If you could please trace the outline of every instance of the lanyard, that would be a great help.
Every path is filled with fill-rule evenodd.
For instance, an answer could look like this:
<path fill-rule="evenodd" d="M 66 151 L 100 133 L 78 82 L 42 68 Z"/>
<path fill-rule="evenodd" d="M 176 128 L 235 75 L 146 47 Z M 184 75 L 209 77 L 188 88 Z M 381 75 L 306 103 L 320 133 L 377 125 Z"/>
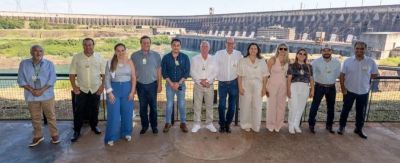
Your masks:
<path fill-rule="evenodd" d="M 38 77 L 41 69 L 42 64 L 42 60 L 40 60 L 40 62 L 39 66 L 35 65 L 32 60 L 32 65 L 34 69 L 34 74 L 35 72 L 34 76 Z"/>

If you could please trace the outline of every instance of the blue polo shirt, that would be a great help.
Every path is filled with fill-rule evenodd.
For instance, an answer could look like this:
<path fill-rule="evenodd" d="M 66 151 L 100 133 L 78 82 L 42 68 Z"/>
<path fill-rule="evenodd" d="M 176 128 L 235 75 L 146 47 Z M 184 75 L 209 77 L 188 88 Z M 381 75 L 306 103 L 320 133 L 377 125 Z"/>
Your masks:
<path fill-rule="evenodd" d="M 167 53 L 162 59 L 161 63 L 162 75 L 164 79 L 168 78 L 173 82 L 178 82 L 183 78 L 187 79 L 190 75 L 190 61 L 187 55 L 183 53 L 179 53 L 176 59 L 176 61 L 174 58 L 172 54 L 173 53 Z"/>

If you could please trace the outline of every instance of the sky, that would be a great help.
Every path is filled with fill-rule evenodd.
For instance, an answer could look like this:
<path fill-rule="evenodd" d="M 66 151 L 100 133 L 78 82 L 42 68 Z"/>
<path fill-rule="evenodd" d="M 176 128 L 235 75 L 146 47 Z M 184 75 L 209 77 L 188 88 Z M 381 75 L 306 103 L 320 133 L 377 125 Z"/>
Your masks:
<path fill-rule="evenodd" d="M 300 9 L 300 5 L 304 9 L 327 8 L 358 6 L 381 5 L 400 4 L 400 0 L 4 0 L 0 0 L 0 11 L 11 11 L 34 12 L 64 13 L 85 14 L 131 15 L 158 15 L 162 16 L 167 15 L 201 15 L 208 14 L 210 6 L 214 8 L 214 13 L 217 14 L 230 13 L 247 12 L 274 11 Z M 71 1 L 71 10 L 69 9 L 68 1 Z M 20 1 L 20 8 L 17 7 L 17 2 Z M 43 7 L 47 5 L 47 9 Z"/>

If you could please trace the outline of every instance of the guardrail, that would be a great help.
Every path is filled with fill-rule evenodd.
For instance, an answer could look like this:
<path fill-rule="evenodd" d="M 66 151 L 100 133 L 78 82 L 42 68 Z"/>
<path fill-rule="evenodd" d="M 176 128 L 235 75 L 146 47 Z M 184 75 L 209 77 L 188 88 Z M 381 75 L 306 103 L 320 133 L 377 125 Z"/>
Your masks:
<path fill-rule="evenodd" d="M 383 122 L 400 122 L 400 76 L 381 76 L 372 80 L 372 85 L 368 103 L 366 110 L 366 121 Z M 16 81 L 17 77 L 17 73 L 2 73 L 0 76 L 0 120 L 30 120 L 30 115 L 27 106 L 23 96 L 23 89 L 19 87 Z M 55 86 L 56 116 L 58 120 L 72 120 L 73 118 L 71 89 L 68 77 L 68 74 L 57 74 L 57 81 Z M 186 98 L 187 120 L 193 120 L 194 113 L 193 110 L 193 82 L 189 79 L 186 83 L 187 87 Z M 158 116 L 159 120 L 163 120 L 165 115 L 166 99 L 165 90 L 165 84 L 163 84 L 163 92 L 158 94 Z M 335 110 L 335 121 L 338 121 L 342 105 L 342 95 L 340 90 L 339 83 L 336 83 L 337 91 Z M 106 120 L 106 115 L 105 96 L 103 93 L 99 114 L 99 120 Z M 318 121 L 325 121 L 326 111 L 326 107 L 324 99 L 321 104 L 317 118 Z M 215 82 L 214 115 L 214 120 L 218 120 L 217 87 L 217 82 Z M 308 117 L 309 109 L 312 99 L 308 99 L 304 115 L 302 121 L 307 121 Z M 262 120 L 265 121 L 267 99 L 264 97 L 263 104 Z M 139 108 L 138 98 L 136 96 L 135 101 L 135 110 L 137 116 Z M 354 121 L 354 111 L 351 111 L 349 121 Z M 175 110 L 173 119 L 179 120 L 179 116 Z M 236 115 L 235 122 L 237 123 L 239 119 Z M 201 114 L 205 114 L 204 110 Z M 288 114 L 286 111 L 286 119 Z"/>

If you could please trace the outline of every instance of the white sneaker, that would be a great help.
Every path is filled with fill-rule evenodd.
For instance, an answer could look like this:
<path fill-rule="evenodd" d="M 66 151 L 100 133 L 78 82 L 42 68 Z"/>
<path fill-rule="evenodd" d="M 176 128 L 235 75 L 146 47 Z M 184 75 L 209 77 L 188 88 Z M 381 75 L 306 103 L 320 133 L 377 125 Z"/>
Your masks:
<path fill-rule="evenodd" d="M 198 130 L 202 127 L 200 125 L 196 124 L 195 124 L 192 129 L 191 131 L 194 133 L 198 132 Z"/>
<path fill-rule="evenodd" d="M 209 130 L 209 131 L 214 133 L 218 131 L 217 130 L 214 126 L 213 124 L 210 124 L 205 127 Z"/>
<path fill-rule="evenodd" d="M 126 137 L 125 135 L 125 139 L 128 141 L 131 141 L 131 137 L 132 136 L 128 135 Z"/>
<path fill-rule="evenodd" d="M 294 127 L 289 127 L 289 133 L 291 134 L 295 134 L 295 132 Z"/>
<path fill-rule="evenodd" d="M 110 146 L 113 146 L 114 144 L 114 142 L 113 141 L 109 141 L 106 143 Z"/>
<path fill-rule="evenodd" d="M 246 132 L 250 132 L 252 130 L 250 128 L 246 128 L 244 129 Z"/>
<path fill-rule="evenodd" d="M 302 129 L 301 131 L 300 127 L 296 126 L 297 127 L 294 127 L 295 132 L 300 133 L 302 133 Z"/>
<path fill-rule="evenodd" d="M 274 130 L 275 129 L 268 128 L 269 133 L 270 132 L 273 132 Z"/>

